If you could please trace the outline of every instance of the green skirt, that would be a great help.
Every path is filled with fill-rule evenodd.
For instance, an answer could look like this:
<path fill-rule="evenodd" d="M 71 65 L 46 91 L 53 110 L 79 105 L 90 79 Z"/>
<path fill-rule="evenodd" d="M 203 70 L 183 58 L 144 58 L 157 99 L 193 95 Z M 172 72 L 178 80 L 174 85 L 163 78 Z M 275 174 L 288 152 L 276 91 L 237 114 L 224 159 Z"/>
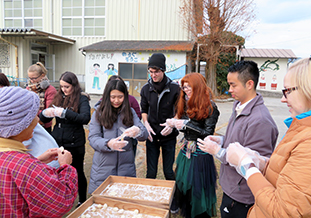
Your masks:
<path fill-rule="evenodd" d="M 198 152 L 193 153 L 189 159 L 186 157 L 186 153 L 185 149 L 180 150 L 180 151 L 176 161 L 177 166 L 176 169 L 176 183 L 179 193 L 184 196 L 180 196 L 180 198 L 185 198 L 187 192 L 190 193 L 191 217 L 194 217 L 205 212 L 212 217 L 217 215 L 216 208 L 216 186 L 217 172 L 215 167 L 214 160 L 212 156 L 206 153 Z"/>

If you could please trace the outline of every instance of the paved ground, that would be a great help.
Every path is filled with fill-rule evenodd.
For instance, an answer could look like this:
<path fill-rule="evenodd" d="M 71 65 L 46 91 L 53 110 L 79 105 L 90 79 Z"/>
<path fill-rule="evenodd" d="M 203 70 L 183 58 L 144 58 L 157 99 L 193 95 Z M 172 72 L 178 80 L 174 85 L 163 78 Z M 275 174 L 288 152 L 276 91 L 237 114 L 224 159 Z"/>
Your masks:
<path fill-rule="evenodd" d="M 287 128 L 283 122 L 285 118 L 289 117 L 289 113 L 286 104 L 280 103 L 280 98 L 270 97 L 264 97 L 265 104 L 269 110 L 277 125 L 279 130 L 278 143 L 286 132 Z M 216 103 L 220 112 L 220 116 L 216 128 L 216 133 L 221 135 L 225 134 L 227 123 L 231 114 L 233 101 L 234 100 L 223 100 L 225 101 L 216 100 Z M 138 146 L 136 160 L 137 173 L 137 177 L 141 178 L 145 178 L 146 169 L 145 160 L 145 142 L 140 142 Z M 94 151 L 87 142 L 86 147 L 85 163 L 85 167 L 84 171 L 88 181 L 89 181 L 90 171 L 92 163 L 92 159 Z M 95 103 L 102 97 L 99 95 L 91 95 L 91 107 L 94 107 Z M 160 165 L 157 178 L 162 179 L 164 178 L 162 172 Z M 85 126 L 87 136 L 88 134 L 88 126 Z M 159 163 L 161 163 L 161 159 L 160 157 Z M 221 188 L 219 188 L 219 189 L 221 193 Z M 179 217 L 178 215 L 173 217 Z M 75 210 L 73 208 L 71 211 Z M 75 204 L 76 206 L 77 199 Z M 90 197 L 90 195 L 87 196 Z"/>

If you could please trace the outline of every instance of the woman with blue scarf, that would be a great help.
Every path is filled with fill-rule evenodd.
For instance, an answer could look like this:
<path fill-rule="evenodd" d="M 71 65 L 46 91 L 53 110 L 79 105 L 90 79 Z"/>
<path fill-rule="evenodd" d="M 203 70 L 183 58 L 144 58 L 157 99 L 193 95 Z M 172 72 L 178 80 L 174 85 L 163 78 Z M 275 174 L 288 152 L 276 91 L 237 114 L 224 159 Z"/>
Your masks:
<path fill-rule="evenodd" d="M 311 166 L 310 162 L 311 152 L 311 58 L 305 58 L 294 63 L 290 67 L 284 79 L 284 83 L 283 96 L 280 102 L 288 104 L 287 105 L 292 116 L 284 121 L 289 128 L 282 140 L 273 153 L 269 160 L 262 157 L 252 150 L 247 150 L 237 143 L 231 143 L 227 149 L 227 161 L 243 176 L 247 179 L 247 183 L 251 190 L 255 198 L 255 205 L 249 210 L 248 217 L 252 218 L 273 217 L 311 217 L 311 188 L 310 184 L 311 178 Z"/>

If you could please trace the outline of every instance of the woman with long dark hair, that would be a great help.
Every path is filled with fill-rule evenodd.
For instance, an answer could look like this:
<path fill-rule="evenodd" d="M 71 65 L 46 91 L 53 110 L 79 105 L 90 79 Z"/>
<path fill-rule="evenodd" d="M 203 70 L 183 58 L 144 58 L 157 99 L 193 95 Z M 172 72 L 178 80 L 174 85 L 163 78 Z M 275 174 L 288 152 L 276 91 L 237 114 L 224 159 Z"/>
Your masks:
<path fill-rule="evenodd" d="M 182 90 L 176 108 L 177 112 L 175 118 L 171 119 L 167 119 L 165 124 L 160 124 L 166 126 L 161 134 L 172 131 L 172 128 L 177 128 L 179 131 L 184 133 L 184 138 L 178 143 L 181 143 L 181 149 L 176 161 L 176 180 L 177 190 L 176 199 L 182 211 L 183 217 L 211 217 L 216 215 L 216 194 L 215 190 L 216 184 L 216 170 L 213 158 L 211 155 L 200 150 L 197 144 L 197 139 L 203 139 L 208 135 L 213 135 L 219 114 L 216 104 L 212 100 L 212 93 L 210 89 L 206 84 L 205 78 L 200 73 L 190 73 L 183 77 L 181 81 Z"/>
<path fill-rule="evenodd" d="M 107 83 L 99 106 L 96 106 L 90 122 L 89 131 L 89 139 L 91 147 L 95 150 L 93 158 L 93 162 L 91 172 L 88 192 L 92 193 L 109 175 L 126 176 L 136 177 L 136 171 L 134 158 L 133 145 L 134 138 L 140 141 L 146 140 L 148 136 L 148 132 L 138 117 L 135 111 L 130 107 L 127 87 L 123 80 L 112 80 Z"/>
<path fill-rule="evenodd" d="M 82 92 L 80 86 L 79 82 L 75 74 L 67 71 L 60 76 L 60 87 L 52 103 L 52 107 L 43 110 L 40 115 L 40 120 L 43 122 L 50 122 L 55 116 L 56 122 L 52 132 L 52 135 L 60 147 L 61 145 L 67 150 L 71 152 L 73 159 L 72 166 L 74 166 L 78 172 L 79 196 L 79 201 L 78 206 L 86 200 L 87 188 L 87 181 L 83 170 L 84 166 L 85 144 L 86 140 L 83 125 L 88 124 L 90 120 L 90 108 L 88 95 Z"/>

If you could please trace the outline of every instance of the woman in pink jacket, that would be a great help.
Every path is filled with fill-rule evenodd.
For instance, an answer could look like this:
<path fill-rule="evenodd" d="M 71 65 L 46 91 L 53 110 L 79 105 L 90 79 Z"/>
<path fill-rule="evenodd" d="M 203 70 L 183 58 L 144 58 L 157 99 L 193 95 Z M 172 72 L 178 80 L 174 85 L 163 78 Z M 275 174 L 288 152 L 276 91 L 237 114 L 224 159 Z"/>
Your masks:
<path fill-rule="evenodd" d="M 248 213 L 248 217 L 252 218 L 275 217 L 281 218 L 290 217 L 311 217 L 311 188 L 310 184 L 311 178 L 311 166 L 310 162 L 311 152 L 311 58 L 305 58 L 294 63 L 290 67 L 284 79 L 284 83 L 283 96 L 280 102 L 288 104 L 287 105 L 292 116 L 284 121 L 289 128 L 282 140 L 273 153 L 269 160 L 259 155 L 250 149 L 246 149 L 237 143 L 231 143 L 227 149 L 227 160 L 241 175 L 245 177 L 250 188 L 255 198 L 255 203 Z"/>

